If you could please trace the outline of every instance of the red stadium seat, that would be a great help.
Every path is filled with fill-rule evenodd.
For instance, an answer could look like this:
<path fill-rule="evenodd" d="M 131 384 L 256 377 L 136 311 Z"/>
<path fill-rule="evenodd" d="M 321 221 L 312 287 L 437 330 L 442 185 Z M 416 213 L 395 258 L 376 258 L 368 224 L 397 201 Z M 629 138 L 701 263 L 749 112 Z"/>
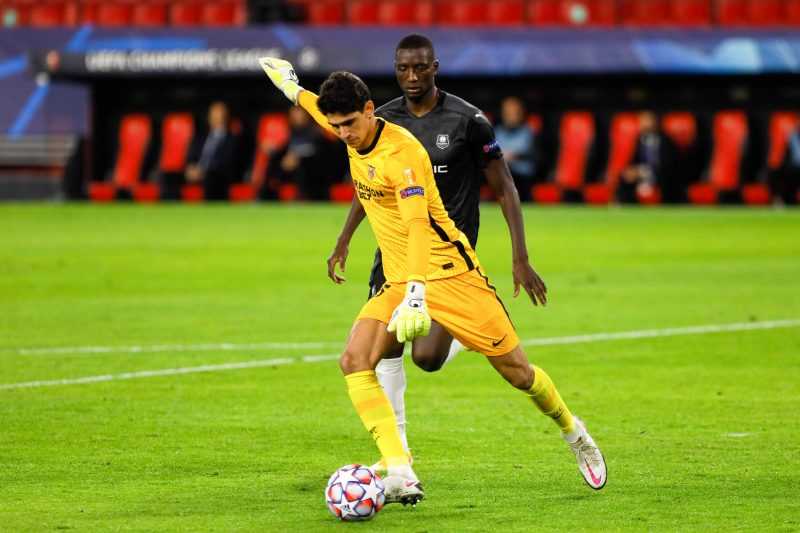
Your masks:
<path fill-rule="evenodd" d="M 527 118 L 527 124 L 536 135 L 540 134 L 542 130 L 543 124 L 542 118 L 540 114 L 530 113 Z"/>
<path fill-rule="evenodd" d="M 188 1 L 179 1 L 171 3 L 169 7 L 169 18 L 171 26 L 184 27 L 192 27 L 201 25 L 202 5 L 197 1 L 190 0 Z"/>
<path fill-rule="evenodd" d="M 494 201 L 496 198 L 493 190 L 490 185 L 486 184 L 480 186 L 479 195 L 480 201 Z"/>
<path fill-rule="evenodd" d="M 613 191 L 623 170 L 629 166 L 635 154 L 639 130 L 639 118 L 637 113 L 630 112 L 616 113 L 612 119 L 610 137 L 611 144 L 606 173 L 606 182 Z"/>
<path fill-rule="evenodd" d="M 229 190 L 229 199 L 233 202 L 241 203 L 242 202 L 250 202 L 256 200 L 257 192 L 253 185 L 249 183 L 237 183 L 232 185 Z"/>
<path fill-rule="evenodd" d="M 770 26 L 785 24 L 785 12 L 783 0 L 748 0 L 748 17 L 750 25 L 759 26 Z"/>
<path fill-rule="evenodd" d="M 646 191 L 638 190 L 636 194 L 638 203 L 642 205 L 657 205 L 661 203 L 661 192 L 656 186 Z"/>
<path fill-rule="evenodd" d="M 136 3 L 133 8 L 132 19 L 132 25 L 140 27 L 159 27 L 167 25 L 167 6 L 165 2 L 158 2 L 152 1 L 150 2 Z"/>
<path fill-rule="evenodd" d="M 27 26 L 30 22 L 32 5 L 21 2 L 2 2 L 0 5 L 0 21 L 9 27 Z"/>
<path fill-rule="evenodd" d="M 190 145 L 194 135 L 194 117 L 189 113 L 170 113 L 163 119 L 161 135 L 161 152 L 159 164 L 159 169 L 163 172 L 175 173 L 184 171 Z"/>
<path fill-rule="evenodd" d="M 707 204 L 716 202 L 717 194 L 721 191 L 731 192 L 738 189 L 741 181 L 740 167 L 743 156 L 744 146 L 748 133 L 747 116 L 741 111 L 723 111 L 716 114 L 713 121 L 713 147 L 708 182 L 690 185 L 688 192 L 691 203 Z"/>
<path fill-rule="evenodd" d="M 662 117 L 661 126 L 664 131 L 680 149 L 687 150 L 695 143 L 697 135 L 697 127 L 696 120 L 693 114 L 689 112 L 681 112 L 677 111 L 667 113 Z"/>
<path fill-rule="evenodd" d="M 487 12 L 487 6 L 484 0 L 439 0 L 435 5 L 436 13 L 435 17 L 436 23 L 440 25 L 457 26 L 474 26 L 486 24 Z"/>
<path fill-rule="evenodd" d="M 117 2 L 102 2 L 96 5 L 96 18 L 95 22 L 98 26 L 109 27 L 122 27 L 129 26 L 132 21 L 132 4 Z"/>
<path fill-rule="evenodd" d="M 616 5 L 615 0 L 534 0 L 530 7 L 530 20 L 535 24 L 539 25 L 610 26 L 615 24 L 616 18 Z"/>
<path fill-rule="evenodd" d="M 28 25 L 35 27 L 47 27 L 70 26 L 75 25 L 77 21 L 77 4 L 70 2 L 65 2 L 54 1 L 45 3 L 35 3 L 30 6 Z"/>
<path fill-rule="evenodd" d="M 785 8 L 786 10 L 786 24 L 794 26 L 800 26 L 800 0 L 786 0 Z"/>
<path fill-rule="evenodd" d="M 769 205 L 772 199 L 770 191 L 767 185 L 760 183 L 751 183 L 743 186 L 742 191 L 742 198 L 747 205 Z"/>
<path fill-rule="evenodd" d="M 595 137 L 595 130 L 594 117 L 590 112 L 578 111 L 566 112 L 562 117 L 559 135 L 560 145 L 557 165 L 553 183 L 533 185 L 532 194 L 535 201 L 543 203 L 551 203 L 559 201 L 564 191 L 582 191 L 590 149 Z"/>
<path fill-rule="evenodd" d="M 773 113 L 770 119 L 769 130 L 768 170 L 777 170 L 783 163 L 788 145 L 788 139 L 789 135 L 800 123 L 800 114 L 792 112 L 783 111 Z"/>
<path fill-rule="evenodd" d="M 520 25 L 524 23 L 525 15 L 525 6 L 523 0 L 491 0 L 487 6 L 486 20 L 488 24 L 496 26 L 509 26 Z"/>
<path fill-rule="evenodd" d="M 351 182 L 339 183 L 331 185 L 329 192 L 331 201 L 338 203 L 351 203 L 354 197 L 354 188 Z"/>
<path fill-rule="evenodd" d="M 350 25 L 376 25 L 378 21 L 379 0 L 350 0 L 347 6 L 347 19 Z"/>
<path fill-rule="evenodd" d="M 341 24 L 344 20 L 344 16 L 345 4 L 344 0 L 316 0 L 308 3 L 308 23 L 311 25 L 336 25 Z"/>
<path fill-rule="evenodd" d="M 748 24 L 748 0 L 717 0 L 716 5 L 716 18 L 719 24 L 723 26 L 742 26 Z"/>
<path fill-rule="evenodd" d="M 151 120 L 149 116 L 142 114 L 130 114 L 124 116 L 120 124 L 119 135 L 119 146 L 116 163 L 113 171 L 112 182 L 119 188 L 131 188 L 139 182 L 144 158 L 151 139 Z"/>
<path fill-rule="evenodd" d="M 434 17 L 434 9 L 432 0 L 383 0 L 379 2 L 378 11 L 378 20 L 379 24 L 388 26 L 407 25 L 429 26 L 433 23 Z"/>
<path fill-rule="evenodd" d="M 158 184 L 154 183 L 140 183 L 133 186 L 132 193 L 133 198 L 136 202 L 145 203 L 153 203 L 158 201 L 160 197 L 160 189 Z"/>
<path fill-rule="evenodd" d="M 264 149 L 265 145 L 269 145 L 271 149 L 278 149 L 284 146 L 288 140 L 290 132 L 287 117 L 285 113 L 269 113 L 261 116 L 256 137 L 256 148 L 250 182 L 257 188 L 260 188 L 265 180 L 269 161 L 269 157 Z"/>
<path fill-rule="evenodd" d="M 247 23 L 246 7 L 242 2 L 234 0 L 235 1 L 209 1 L 203 4 L 201 11 L 201 23 L 206 26 L 213 27 L 241 26 Z"/>
<path fill-rule="evenodd" d="M 116 194 L 116 190 L 113 184 L 105 182 L 91 182 L 89 185 L 89 199 L 93 202 L 97 202 L 106 203 L 114 201 Z"/>
<path fill-rule="evenodd" d="M 710 25 L 712 21 L 711 6 L 711 0 L 672 0 L 671 5 L 671 18 L 674 24 L 681 26 L 705 26 Z"/>
<path fill-rule="evenodd" d="M 188 184 L 181 187 L 181 199 L 185 202 L 190 203 L 194 203 L 201 202 L 204 198 L 204 191 L 202 185 L 192 184 Z"/>
<path fill-rule="evenodd" d="M 623 25 L 638 26 L 660 26 L 672 24 L 671 11 L 671 6 L 669 0 L 621 0 L 620 5 L 620 20 Z"/>
<path fill-rule="evenodd" d="M 299 189 L 296 184 L 289 183 L 280 185 L 278 192 L 278 197 L 280 201 L 286 202 L 290 202 L 298 200 L 299 196 Z"/>

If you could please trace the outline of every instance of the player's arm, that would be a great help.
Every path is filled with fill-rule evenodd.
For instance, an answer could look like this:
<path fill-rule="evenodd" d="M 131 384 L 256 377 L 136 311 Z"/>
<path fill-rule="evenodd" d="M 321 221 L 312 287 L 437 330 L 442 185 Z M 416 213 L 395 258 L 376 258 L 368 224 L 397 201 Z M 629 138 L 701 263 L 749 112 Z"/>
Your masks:
<path fill-rule="evenodd" d="M 264 71 L 276 87 L 295 105 L 299 105 L 307 111 L 321 127 L 335 135 L 335 132 L 328 122 L 326 117 L 320 112 L 316 104 L 318 99 L 317 95 L 299 85 L 299 80 L 291 64 L 287 60 L 271 57 L 259 57 L 259 63 Z"/>
<path fill-rule="evenodd" d="M 345 278 L 336 272 L 336 266 L 338 263 L 343 274 L 345 270 L 345 265 L 349 252 L 349 244 L 354 233 L 365 217 L 365 211 L 358 198 L 354 196 L 351 207 L 334 249 L 327 261 L 329 279 L 338 284 L 345 282 Z"/>
<path fill-rule="evenodd" d="M 402 343 L 429 334 L 431 319 L 425 303 L 425 282 L 430 259 L 431 235 L 427 201 L 427 186 L 433 181 L 429 158 L 420 145 L 418 153 L 410 154 L 400 154 L 393 159 L 388 169 L 395 183 L 395 195 L 402 220 L 408 231 L 407 268 L 408 273 L 405 298 L 393 313 L 388 330 L 396 333 L 398 341 Z"/>
<path fill-rule="evenodd" d="M 530 265 L 524 230 L 524 226 L 519 195 L 507 164 L 504 159 L 490 123 L 480 114 L 472 119 L 470 126 L 469 136 L 483 167 L 483 172 L 499 203 L 510 232 L 512 248 L 512 267 L 515 297 L 519 295 L 520 286 L 524 287 L 534 305 L 547 303 L 547 288 L 540 277 Z"/>

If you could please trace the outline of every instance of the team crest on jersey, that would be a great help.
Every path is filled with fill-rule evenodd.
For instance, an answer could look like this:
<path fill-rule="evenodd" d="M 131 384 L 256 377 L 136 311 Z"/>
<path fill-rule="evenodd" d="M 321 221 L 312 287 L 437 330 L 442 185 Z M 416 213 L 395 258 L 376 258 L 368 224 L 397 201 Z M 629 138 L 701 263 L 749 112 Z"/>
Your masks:
<path fill-rule="evenodd" d="M 371 180 L 375 179 L 376 173 L 376 169 L 374 166 L 367 164 L 368 170 L 368 178 Z"/>
<path fill-rule="evenodd" d="M 436 145 L 439 149 L 443 150 L 449 147 L 450 143 L 449 134 L 438 134 L 436 138 Z"/>
<path fill-rule="evenodd" d="M 404 176 L 407 180 L 409 185 L 414 185 L 415 183 L 415 176 L 413 170 L 410 168 L 405 168 L 403 172 Z"/>

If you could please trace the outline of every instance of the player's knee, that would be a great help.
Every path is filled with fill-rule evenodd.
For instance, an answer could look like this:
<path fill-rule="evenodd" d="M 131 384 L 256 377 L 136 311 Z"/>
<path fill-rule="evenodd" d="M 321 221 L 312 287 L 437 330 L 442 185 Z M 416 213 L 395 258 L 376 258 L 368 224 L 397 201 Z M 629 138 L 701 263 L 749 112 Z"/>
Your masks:
<path fill-rule="evenodd" d="M 369 369 L 369 365 L 368 358 L 362 357 L 351 351 L 345 350 L 340 357 L 339 361 L 339 365 L 344 375 L 348 375 L 355 372 Z"/>
<path fill-rule="evenodd" d="M 420 350 L 419 351 L 415 350 L 412 354 L 412 358 L 414 362 L 418 367 L 427 372 L 434 372 L 441 369 L 446 359 L 447 354 L 442 355 L 435 352 L 428 352 Z"/>

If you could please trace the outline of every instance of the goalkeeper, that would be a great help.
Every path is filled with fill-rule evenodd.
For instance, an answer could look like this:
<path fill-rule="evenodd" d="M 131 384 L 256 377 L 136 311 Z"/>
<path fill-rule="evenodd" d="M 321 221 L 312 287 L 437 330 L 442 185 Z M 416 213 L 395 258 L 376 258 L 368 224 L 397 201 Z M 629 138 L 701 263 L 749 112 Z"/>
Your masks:
<path fill-rule="evenodd" d="M 392 407 L 376 376 L 374 369 L 382 355 L 396 349 L 399 344 L 429 333 L 432 318 L 466 347 L 486 355 L 490 363 L 511 385 L 525 392 L 542 412 L 554 420 L 574 453 L 585 480 L 594 488 L 602 488 L 607 478 L 603 456 L 580 421 L 571 414 L 546 372 L 528 362 L 510 320 L 483 271 L 468 240 L 448 216 L 436 186 L 428 153 L 416 138 L 403 128 L 377 117 L 368 88 L 360 78 L 348 72 L 335 72 L 321 85 L 319 97 L 300 86 L 290 63 L 276 58 L 261 58 L 261 65 L 274 84 L 294 103 L 302 106 L 324 127 L 346 142 L 353 184 L 383 254 L 385 284 L 364 306 L 357 317 L 340 360 L 351 401 L 386 462 L 388 472 L 385 481 L 387 502 L 415 503 L 424 497 L 422 486 L 411 467 L 401 441 Z"/>

